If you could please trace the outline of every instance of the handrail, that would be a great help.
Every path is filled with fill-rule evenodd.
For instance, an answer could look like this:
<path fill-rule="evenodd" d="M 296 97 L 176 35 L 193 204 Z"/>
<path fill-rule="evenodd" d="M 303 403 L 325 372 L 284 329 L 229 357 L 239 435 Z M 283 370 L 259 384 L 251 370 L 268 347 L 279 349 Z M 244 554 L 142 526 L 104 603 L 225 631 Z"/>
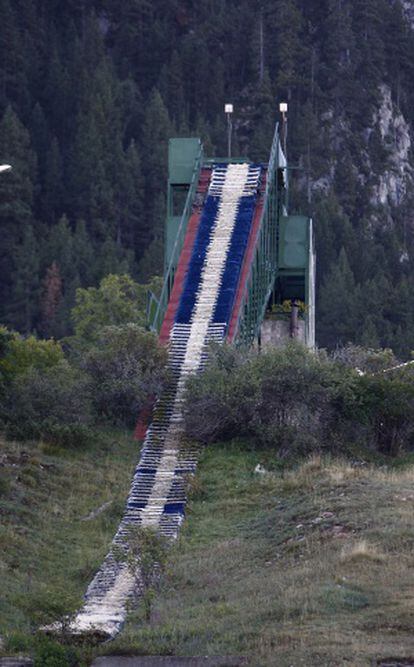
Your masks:
<path fill-rule="evenodd" d="M 155 317 L 155 313 L 153 317 L 154 306 L 156 311 L 159 304 L 159 300 L 151 290 L 147 290 L 146 309 L 146 321 L 151 322 Z"/>
<path fill-rule="evenodd" d="M 159 332 L 164 318 L 173 284 L 175 271 L 183 245 L 188 222 L 190 217 L 192 207 L 201 169 L 203 162 L 203 147 L 200 142 L 200 148 L 194 163 L 194 170 L 184 208 L 171 254 L 169 264 L 164 276 L 164 281 L 154 318 L 149 323 L 149 328 L 153 331 Z"/>
<path fill-rule="evenodd" d="M 279 126 L 276 124 L 268 166 L 265 194 L 265 199 L 255 246 L 256 252 L 250 267 L 236 325 L 236 337 L 242 343 L 250 344 L 257 335 L 266 310 L 268 300 L 272 291 L 277 269 L 277 244 L 275 218 L 278 206 L 277 197 L 277 179 L 275 175 L 279 165 Z M 256 264 L 257 249 L 266 246 L 266 251 L 260 255 L 261 269 L 257 269 Z M 274 211 L 270 209 L 276 200 Z M 261 270 L 264 275 L 256 275 Z"/>

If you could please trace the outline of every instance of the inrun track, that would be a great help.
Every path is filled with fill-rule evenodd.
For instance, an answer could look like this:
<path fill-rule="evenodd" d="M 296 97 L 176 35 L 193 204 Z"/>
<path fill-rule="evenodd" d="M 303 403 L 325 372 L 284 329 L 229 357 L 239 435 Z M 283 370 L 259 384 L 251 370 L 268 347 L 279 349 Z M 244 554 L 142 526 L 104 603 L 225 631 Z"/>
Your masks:
<path fill-rule="evenodd" d="M 80 632 L 91 631 L 110 637 L 117 633 L 125 619 L 128 600 L 139 592 L 139 584 L 126 559 L 120 558 L 119 552 L 128 553 L 128 536 L 131 526 L 155 527 L 165 536 L 176 537 L 184 515 L 186 475 L 195 471 L 197 451 L 180 447 L 183 430 L 182 403 L 186 380 L 189 374 L 197 372 L 205 362 L 207 347 L 210 341 L 222 342 L 230 319 L 243 256 L 247 245 L 262 173 L 261 166 L 245 164 L 216 165 L 212 170 L 207 198 L 201 213 L 196 237 L 181 298 L 170 333 L 169 364 L 172 379 L 156 403 L 153 420 L 147 431 L 141 456 L 134 475 L 126 508 L 111 549 L 87 590 L 85 604 L 74 620 L 72 630 Z"/>
<path fill-rule="evenodd" d="M 159 300 L 154 297 L 155 311 L 148 309 L 150 328 L 159 333 L 160 342 L 168 346 L 169 381 L 154 405 L 150 426 L 142 414 L 134 433 L 144 443 L 133 478 L 124 513 L 106 558 L 87 589 L 83 606 L 70 624 L 69 631 L 75 634 L 92 634 L 101 639 L 111 639 L 119 632 L 125 620 L 129 605 L 138 600 L 143 591 L 138 558 L 132 555 L 130 544 L 135 530 L 148 527 L 172 541 L 176 537 L 184 517 L 188 476 L 196 472 L 197 450 L 184 442 L 183 404 L 186 381 L 190 375 L 201 371 L 207 359 L 210 343 L 237 342 L 247 345 L 260 344 L 261 326 L 269 303 L 286 299 L 302 299 L 307 305 L 304 339 L 308 345 L 313 346 L 314 260 L 311 220 L 300 216 L 287 216 L 287 167 L 276 129 L 269 162 L 266 166 L 244 160 L 204 160 L 200 141 L 191 139 L 173 139 L 170 143 L 169 217 L 166 225 L 175 224 L 171 203 L 173 186 L 188 185 L 187 199 L 172 246 L 166 245 L 166 269 L 163 289 Z"/>

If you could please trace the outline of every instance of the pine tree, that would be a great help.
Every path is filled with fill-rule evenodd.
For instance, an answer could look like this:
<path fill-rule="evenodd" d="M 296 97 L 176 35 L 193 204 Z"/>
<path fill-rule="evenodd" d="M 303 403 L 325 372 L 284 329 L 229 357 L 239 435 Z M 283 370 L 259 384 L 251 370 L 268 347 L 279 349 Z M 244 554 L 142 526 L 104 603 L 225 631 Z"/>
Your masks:
<path fill-rule="evenodd" d="M 42 285 L 43 291 L 41 299 L 41 318 L 40 325 L 42 333 L 47 337 L 58 337 L 62 335 L 62 327 L 59 326 L 58 319 L 59 308 L 63 298 L 62 289 L 62 280 L 60 274 L 59 267 L 56 261 L 53 261 L 51 265 L 47 270 Z"/>
<path fill-rule="evenodd" d="M 357 199 L 357 182 L 358 176 L 354 162 L 348 149 L 345 147 L 341 154 L 341 159 L 337 161 L 335 172 L 335 182 L 334 180 L 335 189 L 338 199 L 345 213 L 350 217 L 355 213 L 355 206 Z"/>
<path fill-rule="evenodd" d="M 133 262 L 133 257 L 131 252 L 125 251 L 114 241 L 108 237 L 105 242 L 99 246 L 98 255 L 98 259 L 96 263 L 96 276 L 98 281 L 110 274 L 121 275 L 126 274 L 130 274 Z"/>
<path fill-rule="evenodd" d="M 171 126 L 169 116 L 159 92 L 154 88 L 149 99 L 142 130 L 143 161 L 145 178 L 146 197 L 145 206 L 146 218 L 145 222 L 150 234 L 148 241 L 161 236 L 163 232 L 165 213 L 165 197 L 167 177 L 167 146 L 168 140 L 171 135 Z"/>
<path fill-rule="evenodd" d="M 9 106 L 0 122 L 0 150 L 1 160 L 10 163 L 13 167 L 12 171 L 1 176 L 0 183 L 0 225 L 2 236 L 2 241 L 0 247 L 0 318 L 5 318 L 11 307 L 15 313 L 16 307 L 10 302 L 13 278 L 16 274 L 21 255 L 22 244 L 33 232 L 32 226 L 33 218 L 32 210 L 33 202 L 33 184 L 36 179 L 36 161 L 30 146 L 29 133 Z M 22 320 L 25 327 L 32 316 L 26 314 Z M 30 252 L 34 252 L 35 244 Z M 28 249 L 26 244 L 23 249 Z"/>
<path fill-rule="evenodd" d="M 274 47 L 276 47 L 277 61 L 277 76 L 276 83 L 278 92 L 278 96 L 282 95 L 286 97 L 289 102 L 292 98 L 293 91 L 300 81 L 300 72 L 298 71 L 297 64 L 303 44 L 301 39 L 302 23 L 302 15 L 294 0 L 277 0 L 272 6 L 271 10 L 268 14 L 270 23 L 274 25 L 276 36 Z"/>
<path fill-rule="evenodd" d="M 42 107 L 47 116 L 48 127 L 51 134 L 61 139 L 67 145 L 72 136 L 73 125 L 76 115 L 76 102 L 78 98 L 70 89 L 70 83 L 68 71 L 64 68 L 59 51 L 59 37 L 51 25 L 49 29 L 49 38 L 51 42 L 47 52 L 48 56 L 46 63 L 46 74 L 42 92 Z"/>
<path fill-rule="evenodd" d="M 335 0 L 329 0 L 327 16 L 322 25 L 323 30 L 321 44 L 323 52 L 320 74 L 322 86 L 333 102 L 336 116 L 344 112 L 343 105 L 353 102 L 354 89 L 357 85 L 354 81 L 357 62 L 354 37 L 352 29 L 352 22 L 351 7 L 349 3 L 339 2 Z"/>
<path fill-rule="evenodd" d="M 374 319 L 373 315 L 367 315 L 363 322 L 362 333 L 360 340 L 361 344 L 365 347 L 376 349 L 380 348 L 380 341 Z"/>
<path fill-rule="evenodd" d="M 174 124 L 178 127 L 185 116 L 184 89 L 183 80 L 182 62 L 176 50 L 171 55 L 171 60 L 167 68 L 167 75 L 166 96 L 170 118 Z"/>
<path fill-rule="evenodd" d="M 336 261 L 342 246 L 351 254 L 353 249 L 352 244 L 353 236 L 353 232 L 351 224 L 348 218 L 341 210 L 338 200 L 333 192 L 329 191 L 318 196 L 312 208 L 312 216 L 314 220 L 315 230 L 315 239 L 318 261 L 317 279 L 319 284 Z"/>
<path fill-rule="evenodd" d="M 386 20 L 387 30 L 382 32 L 383 36 L 388 75 L 387 79 L 394 94 L 394 98 L 398 107 L 400 107 L 409 90 L 414 73 L 413 53 L 414 47 L 411 30 L 408 21 L 404 19 L 402 6 L 398 3 L 394 3 L 390 6 L 383 9 L 386 11 Z M 408 88 L 407 92 L 404 90 Z"/>
<path fill-rule="evenodd" d="M 47 239 L 43 242 L 42 273 L 45 275 L 49 266 L 55 262 L 58 266 L 62 284 L 62 298 L 59 305 L 56 326 L 64 330 L 68 330 L 70 319 L 70 309 L 74 306 L 76 289 L 80 286 L 80 282 L 77 263 L 73 245 L 73 236 L 70 224 L 64 215 L 57 224 L 53 225 L 48 234 Z"/>
<path fill-rule="evenodd" d="M 143 199 L 144 191 L 144 180 L 141 168 L 141 159 L 135 142 L 132 140 L 126 152 L 119 152 L 114 197 L 116 212 L 117 225 L 116 240 L 118 245 L 127 248 L 133 249 L 138 256 L 142 253 L 149 236 L 149 229 L 145 227 Z"/>
<path fill-rule="evenodd" d="M 0 116 L 4 112 L 8 104 L 14 103 L 22 114 L 27 114 L 29 106 L 28 91 L 28 86 L 25 67 L 25 52 L 24 45 L 19 32 L 19 28 L 17 18 L 13 10 L 10 0 L 0 0 L 0 24 L 1 28 L 0 35 Z"/>
<path fill-rule="evenodd" d="M 253 99 L 255 111 L 252 121 L 253 128 L 254 128 L 250 143 L 250 154 L 252 159 L 256 161 L 266 161 L 271 147 L 275 124 L 275 103 L 271 88 L 271 84 L 268 72 L 266 69 L 263 79 L 259 84 Z"/>
<path fill-rule="evenodd" d="M 53 137 L 46 154 L 45 170 L 44 177 L 44 184 L 41 196 L 41 212 L 43 220 L 49 224 L 51 224 L 57 220 L 62 213 L 64 196 L 63 173 L 63 167 L 61 154 L 57 138 Z"/>
<path fill-rule="evenodd" d="M 319 343 L 323 346 L 331 347 L 355 341 L 358 333 L 358 324 L 360 292 L 355 282 L 354 276 L 349 264 L 345 250 L 341 249 L 337 263 L 333 265 L 330 271 L 326 276 L 320 291 L 317 322 Z"/>
<path fill-rule="evenodd" d="M 2 161 L 12 163 L 13 171 L 8 175 L 7 180 L 3 179 L 1 183 L 2 187 L 2 203 L 3 213 L 7 212 L 17 223 L 18 219 L 22 222 L 30 218 L 33 201 L 33 184 L 36 180 L 37 174 L 37 163 L 35 155 L 31 149 L 29 133 L 10 105 L 6 110 L 0 122 L 0 153 Z"/>
<path fill-rule="evenodd" d="M 121 122 L 123 129 L 124 146 L 128 146 L 132 140 L 140 143 L 142 124 L 143 126 L 144 113 L 142 96 L 137 84 L 130 78 L 119 83 L 117 95 L 117 101 L 121 114 L 122 112 Z"/>
<path fill-rule="evenodd" d="M 76 267 L 76 274 L 80 286 L 87 287 L 97 282 L 96 255 L 94 247 L 90 237 L 87 232 L 85 222 L 81 220 L 77 222 L 72 238 L 72 257 Z"/>
<path fill-rule="evenodd" d="M 382 81 L 382 72 L 384 68 L 384 60 L 385 56 L 381 31 L 382 23 L 381 17 L 385 10 L 387 3 L 383 0 L 353 0 L 353 25 L 356 42 L 358 46 L 358 79 L 365 84 L 364 95 L 358 95 L 358 101 L 360 105 L 358 113 L 361 117 L 374 110 L 379 98 L 379 86 Z"/>
<path fill-rule="evenodd" d="M 192 33 L 187 35 L 183 38 L 180 51 L 182 63 L 184 89 L 187 109 L 186 111 L 189 122 L 192 126 L 198 113 L 203 112 L 208 120 L 212 121 L 217 113 L 217 104 L 223 105 L 223 100 L 214 100 L 200 73 L 206 71 L 206 63 L 210 61 L 210 55 L 205 40 L 198 35 Z M 217 56 L 214 60 L 214 67 L 208 75 L 208 85 L 211 85 L 211 78 L 214 77 Z M 224 86 L 219 82 L 220 90 Z"/>
<path fill-rule="evenodd" d="M 372 347 L 389 346 L 390 336 L 389 316 L 394 304 L 392 295 L 393 289 L 380 266 L 376 268 L 374 277 L 365 281 L 362 286 L 361 291 L 361 321 L 359 337 L 359 342 L 364 345 Z"/>
<path fill-rule="evenodd" d="M 39 103 L 36 104 L 31 114 L 29 130 L 30 132 L 32 146 L 36 153 L 39 171 L 39 174 L 41 181 L 44 177 L 46 160 L 46 156 L 49 140 L 48 130 L 46 118 L 43 109 Z"/>
<path fill-rule="evenodd" d="M 23 234 L 22 242 L 15 247 L 13 255 L 14 267 L 11 276 L 10 298 L 5 310 L 4 322 L 23 333 L 30 333 L 36 325 L 39 309 L 38 299 L 39 295 L 39 258 L 37 245 L 32 226 L 26 224 Z"/>
<path fill-rule="evenodd" d="M 75 218 L 81 217 L 86 221 L 91 232 L 96 239 L 103 240 L 108 236 L 115 233 L 115 213 L 113 199 L 113 185 L 111 177 L 116 165 L 112 162 L 115 139 L 113 135 L 117 133 L 117 115 L 111 73 L 103 63 L 101 68 L 89 79 L 89 90 L 85 94 L 77 119 L 77 129 L 68 166 L 69 191 L 71 195 L 66 204 L 66 210 Z"/>

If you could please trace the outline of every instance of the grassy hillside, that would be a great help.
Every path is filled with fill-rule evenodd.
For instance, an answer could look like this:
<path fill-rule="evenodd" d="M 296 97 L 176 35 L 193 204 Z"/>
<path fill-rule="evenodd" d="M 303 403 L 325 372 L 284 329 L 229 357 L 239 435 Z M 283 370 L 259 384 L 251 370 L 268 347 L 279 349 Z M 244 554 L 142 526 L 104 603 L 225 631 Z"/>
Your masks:
<path fill-rule="evenodd" d="M 254 452 L 235 444 L 206 448 L 192 490 L 188 515 L 180 538 L 171 553 L 160 590 L 154 602 L 150 622 L 145 622 L 143 609 L 133 611 L 122 634 L 114 642 L 98 647 L 78 647 L 62 659 L 52 650 L 55 662 L 36 661 L 36 665 L 87 665 L 93 655 L 111 653 L 248 656 L 251 665 L 373 665 L 391 657 L 406 658 L 414 656 L 412 570 L 414 565 L 413 544 L 414 467 L 408 458 L 389 468 L 384 460 L 369 464 L 313 458 L 294 468 L 277 466 L 272 452 Z M 65 451 L 30 445 L 24 447 L 1 441 L 1 571 L 0 634 L 4 641 L 3 654 L 23 652 L 49 655 L 32 633 L 39 624 L 55 620 L 78 607 L 88 582 L 105 553 L 122 511 L 137 450 L 126 435 L 115 433 L 88 451 Z M 270 472 L 264 475 L 253 471 L 259 462 Z"/>
<path fill-rule="evenodd" d="M 206 451 L 194 486 L 190 512 L 180 539 L 171 557 L 163 586 L 154 606 L 151 623 L 144 623 L 141 611 L 133 613 L 121 637 L 103 651 L 185 655 L 236 654 L 249 656 L 252 665 L 364 665 L 381 664 L 383 658 L 414 656 L 412 569 L 414 565 L 413 544 L 414 467 L 407 460 L 401 468 L 388 469 L 383 465 L 352 465 L 342 461 L 311 459 L 296 469 L 263 475 L 253 473 L 258 462 L 271 469 L 272 457 L 234 448 L 211 448 Z"/>
<path fill-rule="evenodd" d="M 1 583 L 0 606 L 0 635 L 3 639 L 5 654 L 32 647 L 31 633 L 41 624 L 51 622 L 78 608 L 87 585 L 105 554 L 122 512 L 138 448 L 127 434 L 116 432 L 103 435 L 99 443 L 92 444 L 88 450 L 62 450 L 40 445 L 28 444 L 24 446 L 0 441 L 0 571 Z"/>

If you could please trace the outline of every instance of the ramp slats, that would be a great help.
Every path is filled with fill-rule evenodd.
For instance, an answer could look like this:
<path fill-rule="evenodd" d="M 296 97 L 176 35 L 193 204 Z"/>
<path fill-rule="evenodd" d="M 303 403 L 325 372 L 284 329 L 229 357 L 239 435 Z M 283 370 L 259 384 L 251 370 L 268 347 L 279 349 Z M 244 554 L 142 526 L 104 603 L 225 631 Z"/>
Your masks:
<path fill-rule="evenodd" d="M 186 382 L 190 375 L 201 370 L 207 359 L 209 341 L 222 342 L 226 335 L 248 240 L 260 183 L 261 166 L 245 164 L 215 165 L 209 180 L 203 171 L 200 188 L 206 198 L 201 212 L 196 210 L 190 220 L 165 320 L 160 335 L 161 340 L 169 343 L 169 364 L 171 371 L 171 380 L 155 404 L 152 422 L 146 432 L 140 459 L 135 471 L 124 514 L 109 553 L 87 590 L 85 603 L 72 624 L 72 632 L 92 631 L 108 637 L 114 636 L 119 630 L 125 618 L 128 601 L 140 592 L 139 564 L 134 572 L 127 559 L 131 530 L 135 526 L 152 527 L 170 539 L 176 538 L 184 516 L 186 497 L 186 477 L 195 471 L 197 460 L 197 450 L 182 444 L 184 428 L 182 412 Z"/>

